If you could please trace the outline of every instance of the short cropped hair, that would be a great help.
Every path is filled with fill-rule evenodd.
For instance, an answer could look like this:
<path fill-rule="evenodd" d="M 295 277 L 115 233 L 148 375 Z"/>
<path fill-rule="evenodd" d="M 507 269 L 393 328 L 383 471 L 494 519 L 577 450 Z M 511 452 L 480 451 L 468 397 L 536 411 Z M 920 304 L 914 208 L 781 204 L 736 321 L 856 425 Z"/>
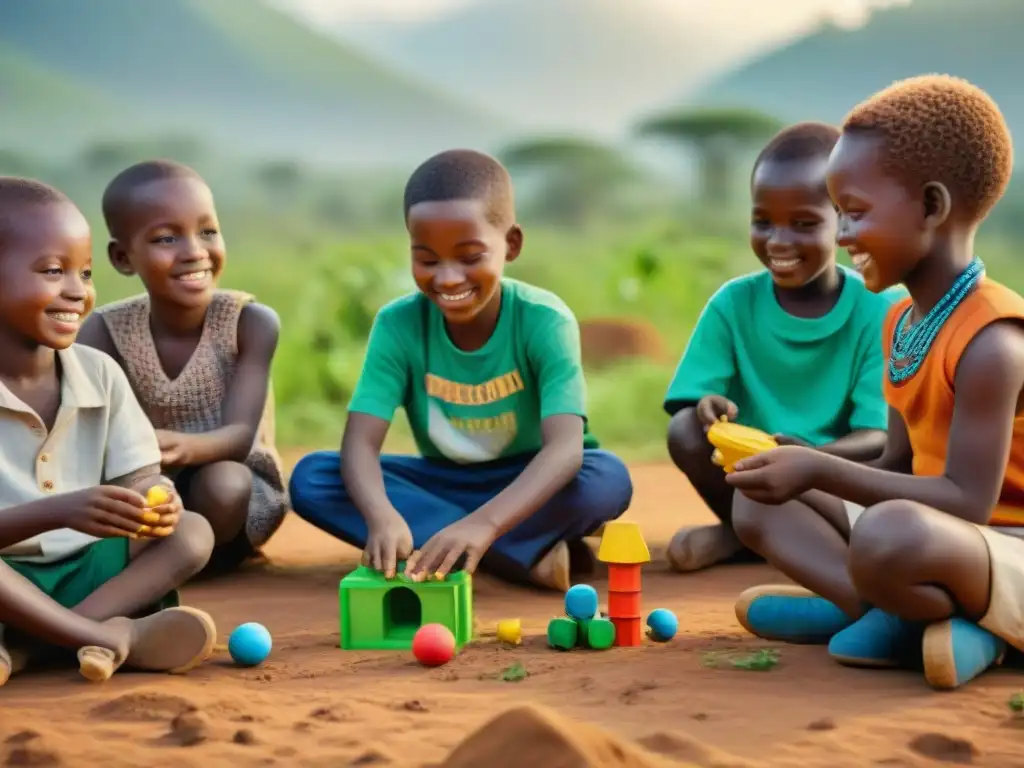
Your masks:
<path fill-rule="evenodd" d="M 433 156 L 420 165 L 411 175 L 406 185 L 404 197 L 404 214 L 407 219 L 411 208 L 418 203 L 457 200 L 475 200 L 484 202 L 486 216 L 489 222 L 499 227 L 511 226 L 515 220 L 512 182 L 509 172 L 498 160 L 484 153 L 471 150 L 458 149 L 443 152 Z"/>
<path fill-rule="evenodd" d="M 194 179 L 205 183 L 199 173 L 186 165 L 170 160 L 158 159 L 137 163 L 122 171 L 107 185 L 102 198 L 102 212 L 110 235 L 116 238 L 126 208 L 131 205 L 132 195 L 138 188 L 155 181 L 182 178 Z"/>
<path fill-rule="evenodd" d="M 51 205 L 73 205 L 72 201 L 61 191 L 45 183 L 32 179 L 17 177 L 0 176 L 0 249 L 17 236 L 19 218 L 30 208 Z"/>
<path fill-rule="evenodd" d="M 750 180 L 752 184 L 757 170 L 763 163 L 772 162 L 782 163 L 805 160 L 827 160 L 842 134 L 838 127 L 824 123 L 809 121 L 788 126 L 779 131 L 764 147 L 754 161 L 754 166 L 750 173 Z"/>
<path fill-rule="evenodd" d="M 963 79 L 947 75 L 933 74 L 897 81 L 856 106 L 846 117 L 843 126 L 845 132 L 866 132 L 879 134 L 885 142 L 883 161 L 885 169 L 913 186 L 933 181 L 945 184 L 958 205 L 977 222 L 983 220 L 1005 191 L 1012 173 L 1013 159 L 1012 138 L 1004 117 L 996 103 L 985 91 Z"/>

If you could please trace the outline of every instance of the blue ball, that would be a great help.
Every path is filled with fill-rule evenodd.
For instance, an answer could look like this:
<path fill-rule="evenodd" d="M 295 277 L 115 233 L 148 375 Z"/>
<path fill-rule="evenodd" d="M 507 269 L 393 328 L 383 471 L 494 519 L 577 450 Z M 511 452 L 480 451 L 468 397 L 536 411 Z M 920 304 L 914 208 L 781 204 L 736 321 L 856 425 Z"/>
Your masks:
<path fill-rule="evenodd" d="M 271 652 L 272 646 L 272 639 L 268 630 L 262 624 L 250 622 L 239 626 L 232 632 L 229 638 L 228 649 L 233 660 L 238 664 L 244 666 L 255 666 L 263 662 Z"/>
<path fill-rule="evenodd" d="M 650 638 L 656 642 L 666 642 L 672 639 L 678 631 L 678 620 L 674 613 L 666 609 L 660 608 L 651 612 L 648 617 L 646 622 L 650 630 Z"/>
<path fill-rule="evenodd" d="M 588 620 L 593 618 L 598 611 L 599 600 L 597 591 L 589 585 L 579 584 L 571 587 L 565 595 L 565 609 L 567 615 L 577 620 Z"/>

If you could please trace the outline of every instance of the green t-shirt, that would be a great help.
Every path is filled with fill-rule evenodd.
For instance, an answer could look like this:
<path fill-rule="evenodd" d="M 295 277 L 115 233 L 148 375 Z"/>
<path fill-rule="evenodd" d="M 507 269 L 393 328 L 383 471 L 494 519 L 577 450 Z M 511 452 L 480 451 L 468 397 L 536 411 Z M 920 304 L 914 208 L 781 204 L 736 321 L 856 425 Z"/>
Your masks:
<path fill-rule="evenodd" d="M 458 349 L 449 338 L 441 311 L 419 292 L 396 299 L 382 308 L 375 319 L 360 377 L 348 409 L 390 421 L 399 405 L 405 408 L 418 449 L 423 456 L 463 463 L 477 463 L 539 451 L 542 446 L 541 422 L 552 415 L 573 414 L 585 418 L 586 388 L 581 359 L 579 326 L 568 305 L 551 292 L 508 278 L 502 280 L 502 306 L 494 333 L 481 349 L 469 352 Z M 584 447 L 597 447 L 585 424 Z"/>
<path fill-rule="evenodd" d="M 888 410 L 882 392 L 883 363 L 882 326 L 888 308 L 903 295 L 902 289 L 876 294 L 869 291 L 858 273 L 841 266 L 845 278 L 839 299 L 831 311 L 820 318 L 804 319 L 788 314 L 778 303 L 769 271 L 761 271 L 729 281 L 714 294 L 702 312 L 667 392 L 664 407 L 670 415 L 710 394 L 724 395 L 738 406 L 737 422 L 773 433 L 783 433 L 821 446 L 857 430 L 887 428 Z"/>

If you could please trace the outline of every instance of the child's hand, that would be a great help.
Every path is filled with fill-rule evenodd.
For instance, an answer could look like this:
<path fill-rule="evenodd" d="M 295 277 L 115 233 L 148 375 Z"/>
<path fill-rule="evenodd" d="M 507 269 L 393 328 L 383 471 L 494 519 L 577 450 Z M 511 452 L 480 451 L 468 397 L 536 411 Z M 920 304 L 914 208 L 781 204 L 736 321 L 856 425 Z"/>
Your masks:
<path fill-rule="evenodd" d="M 725 476 L 726 482 L 754 501 L 774 505 L 782 504 L 815 487 L 828 457 L 814 449 L 792 446 L 778 448 L 740 460 L 734 466 L 734 471 Z"/>
<path fill-rule="evenodd" d="M 405 573 L 416 580 L 422 580 L 432 575 L 436 575 L 443 578 L 454 568 L 461 557 L 465 556 L 464 570 L 470 573 L 474 572 L 484 554 L 495 540 L 495 531 L 492 525 L 477 519 L 472 514 L 454 523 L 443 529 L 429 540 L 420 551 L 417 552 L 408 560 Z"/>
<path fill-rule="evenodd" d="M 136 538 L 144 527 L 159 521 L 159 515 L 145 509 L 145 498 L 135 490 L 113 485 L 98 486 L 67 494 L 60 501 L 63 511 L 61 525 L 98 538 L 112 538 L 117 537 Z"/>
<path fill-rule="evenodd" d="M 161 453 L 161 466 L 166 467 L 179 467 L 191 465 L 191 448 L 189 442 L 190 437 L 188 434 L 166 430 L 156 430 L 157 439 Z"/>
<path fill-rule="evenodd" d="M 696 414 L 701 423 L 707 428 L 719 421 L 723 415 L 730 422 L 735 420 L 738 414 L 738 408 L 731 400 L 719 395 L 707 395 L 698 402 L 696 408 Z"/>
<path fill-rule="evenodd" d="M 149 487 L 146 497 L 147 505 L 147 520 L 151 521 L 146 524 L 139 535 L 153 537 L 164 537 L 170 535 L 176 527 L 184 510 L 183 503 L 173 484 L 166 478 L 161 477 Z"/>
<path fill-rule="evenodd" d="M 363 553 L 362 564 L 385 574 L 386 578 L 394 578 L 398 561 L 408 559 L 413 553 L 413 537 L 409 526 L 397 511 L 382 522 L 376 523 L 369 527 L 367 543 Z"/>

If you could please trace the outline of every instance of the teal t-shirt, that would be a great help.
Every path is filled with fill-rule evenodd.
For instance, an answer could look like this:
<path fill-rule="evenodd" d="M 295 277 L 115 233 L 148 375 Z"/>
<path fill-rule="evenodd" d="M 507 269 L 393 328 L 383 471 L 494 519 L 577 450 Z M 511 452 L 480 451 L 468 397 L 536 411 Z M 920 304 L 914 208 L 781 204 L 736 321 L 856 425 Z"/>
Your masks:
<path fill-rule="evenodd" d="M 670 415 L 710 394 L 724 395 L 738 406 L 737 422 L 773 433 L 783 433 L 821 446 L 857 430 L 887 428 L 888 409 L 882 393 L 883 370 L 882 325 L 888 308 L 903 295 L 902 289 L 876 294 L 869 291 L 858 273 L 841 266 L 845 278 L 839 299 L 829 314 L 813 319 L 798 318 L 784 311 L 776 298 L 770 273 L 764 270 L 729 281 L 714 294 L 702 312 L 669 387 L 663 407 Z"/>
<path fill-rule="evenodd" d="M 390 421 L 399 406 L 405 408 L 417 447 L 423 456 L 463 463 L 477 463 L 534 452 L 542 447 L 541 421 L 553 415 L 572 414 L 585 418 L 586 387 L 582 368 L 579 325 L 569 307 L 553 293 L 509 278 L 503 279 L 501 309 L 495 331 L 482 348 L 469 352 L 457 348 L 449 338 L 441 311 L 419 291 L 392 301 L 379 311 L 372 327 L 362 371 L 348 409 Z M 597 447 L 585 423 L 584 447 Z"/>

